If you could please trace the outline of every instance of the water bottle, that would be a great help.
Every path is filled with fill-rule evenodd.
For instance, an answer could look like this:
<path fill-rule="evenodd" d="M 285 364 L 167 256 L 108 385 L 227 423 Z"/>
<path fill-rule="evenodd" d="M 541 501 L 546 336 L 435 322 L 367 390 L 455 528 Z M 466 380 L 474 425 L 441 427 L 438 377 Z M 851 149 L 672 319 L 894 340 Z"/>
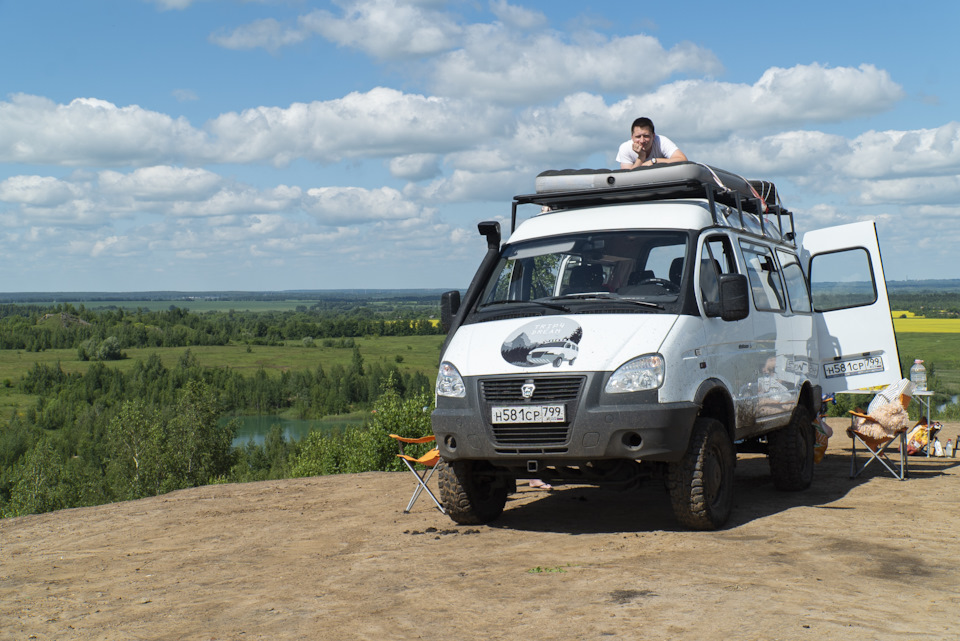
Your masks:
<path fill-rule="evenodd" d="M 944 457 L 954 457 L 954 448 L 951 440 L 948 438 L 944 453 Z"/>
<path fill-rule="evenodd" d="M 926 376 L 926 372 L 922 359 L 915 359 L 914 365 L 910 368 L 910 380 L 914 383 L 916 391 L 927 391 Z"/>

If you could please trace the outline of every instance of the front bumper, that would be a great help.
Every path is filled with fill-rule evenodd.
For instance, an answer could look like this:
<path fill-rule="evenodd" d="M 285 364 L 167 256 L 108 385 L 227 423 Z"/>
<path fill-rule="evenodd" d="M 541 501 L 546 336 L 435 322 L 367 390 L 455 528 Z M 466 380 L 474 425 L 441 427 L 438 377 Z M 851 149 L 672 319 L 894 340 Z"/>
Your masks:
<path fill-rule="evenodd" d="M 693 402 L 659 403 L 657 391 L 622 394 L 605 394 L 602 390 L 609 373 L 585 373 L 574 376 L 561 377 L 541 376 L 504 376 L 465 380 L 467 395 L 463 399 L 438 398 L 437 408 L 432 415 L 432 424 L 441 456 L 448 460 L 482 460 L 502 465 L 514 466 L 533 460 L 546 464 L 572 465 L 607 459 L 626 459 L 652 461 L 679 461 L 686 451 L 694 422 L 701 408 Z M 566 406 L 567 422 L 562 424 L 524 424 L 496 425 L 491 423 L 492 406 L 519 406 L 544 402 L 561 402 Z M 509 394 L 514 384 L 518 390 L 523 383 L 533 381 L 539 390 L 561 381 L 569 382 L 555 398 L 513 398 Z M 495 386 L 497 394 L 488 391 Z M 572 379 L 579 381 L 575 389 Z"/>

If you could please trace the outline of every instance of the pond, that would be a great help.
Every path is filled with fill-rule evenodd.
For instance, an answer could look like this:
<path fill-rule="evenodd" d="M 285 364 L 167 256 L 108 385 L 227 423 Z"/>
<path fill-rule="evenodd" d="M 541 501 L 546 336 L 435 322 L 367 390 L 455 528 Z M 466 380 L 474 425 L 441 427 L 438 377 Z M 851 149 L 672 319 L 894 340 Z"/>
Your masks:
<path fill-rule="evenodd" d="M 363 420 L 358 418 L 350 419 L 321 419 L 309 420 L 295 419 L 269 415 L 265 416 L 229 416 L 221 418 L 221 424 L 225 424 L 234 418 L 238 421 L 239 427 L 233 442 L 234 447 L 241 446 L 252 440 L 258 445 L 262 445 L 267 434 L 273 425 L 278 424 L 283 428 L 284 437 L 288 441 L 298 441 L 305 437 L 310 431 L 319 430 L 329 433 L 339 432 L 349 427 L 363 425 Z"/>
<path fill-rule="evenodd" d="M 956 395 L 953 395 L 948 403 L 941 404 L 935 408 L 937 413 L 942 414 L 946 409 L 949 404 L 958 404 L 958 400 L 960 400 L 960 396 Z"/>

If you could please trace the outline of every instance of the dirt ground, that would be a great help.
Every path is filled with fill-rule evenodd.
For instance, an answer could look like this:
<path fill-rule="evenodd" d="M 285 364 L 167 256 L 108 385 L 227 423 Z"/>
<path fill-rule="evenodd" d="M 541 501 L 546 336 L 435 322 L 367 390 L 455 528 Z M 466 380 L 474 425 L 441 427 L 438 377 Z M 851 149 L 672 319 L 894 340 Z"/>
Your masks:
<path fill-rule="evenodd" d="M 960 635 L 960 459 L 910 457 L 911 479 L 900 483 L 874 464 L 858 479 L 849 479 L 849 439 L 835 436 L 808 492 L 780 493 L 773 489 L 765 457 L 742 455 L 738 463 L 735 512 L 725 530 L 687 533 L 675 525 L 663 487 L 652 485 L 629 494 L 572 485 L 546 492 L 522 486 L 509 500 L 503 517 L 490 526 L 457 526 L 422 498 L 409 515 L 402 512 L 414 485 L 410 473 L 376 473 L 197 488 L 148 499 L 0 521 L 0 640 L 227 640 L 560 639 L 816 640 L 957 639 Z M 960 424 L 948 424 L 942 432 L 943 442 L 960 432 Z"/>

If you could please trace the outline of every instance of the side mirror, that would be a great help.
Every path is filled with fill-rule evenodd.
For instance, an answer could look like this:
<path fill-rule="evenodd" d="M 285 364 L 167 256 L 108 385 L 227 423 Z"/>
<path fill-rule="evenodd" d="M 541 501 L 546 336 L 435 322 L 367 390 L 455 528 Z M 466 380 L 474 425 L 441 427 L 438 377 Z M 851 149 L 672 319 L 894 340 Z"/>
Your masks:
<path fill-rule="evenodd" d="M 720 318 L 725 321 L 734 321 L 741 320 L 747 317 L 749 313 L 749 283 L 747 277 L 741 274 L 728 274 L 720 276 Z"/>
<path fill-rule="evenodd" d="M 445 292 L 441 295 L 441 327 L 444 333 L 449 333 L 454 318 L 459 310 L 461 303 L 461 298 L 459 290 L 454 290 Z"/>

